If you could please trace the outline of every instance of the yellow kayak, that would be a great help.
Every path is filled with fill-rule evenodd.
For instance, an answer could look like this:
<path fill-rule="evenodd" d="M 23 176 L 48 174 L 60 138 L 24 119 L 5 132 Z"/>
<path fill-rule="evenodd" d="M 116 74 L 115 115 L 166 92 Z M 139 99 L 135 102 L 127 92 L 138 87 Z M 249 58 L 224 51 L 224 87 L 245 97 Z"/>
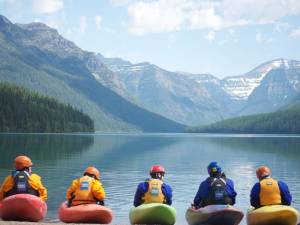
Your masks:
<path fill-rule="evenodd" d="M 296 225 L 298 221 L 299 214 L 297 210 L 292 207 L 288 206 L 280 205 L 272 205 L 270 206 L 266 206 L 256 209 L 252 208 L 248 210 L 247 217 L 247 224 L 250 225 Z"/>

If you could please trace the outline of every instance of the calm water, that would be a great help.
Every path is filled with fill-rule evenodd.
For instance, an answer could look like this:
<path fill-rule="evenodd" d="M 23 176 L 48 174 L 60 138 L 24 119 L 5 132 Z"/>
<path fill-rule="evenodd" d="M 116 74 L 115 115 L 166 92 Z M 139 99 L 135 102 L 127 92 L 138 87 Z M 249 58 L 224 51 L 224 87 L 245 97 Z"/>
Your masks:
<path fill-rule="evenodd" d="M 192 201 L 198 188 L 199 182 L 207 177 L 206 166 L 211 161 L 218 161 L 227 175 L 235 181 L 235 187 L 238 193 L 236 207 L 246 212 L 249 205 L 249 193 L 252 186 L 256 181 L 255 168 L 262 164 L 267 164 L 272 169 L 274 177 L 288 183 L 293 197 L 293 206 L 300 211 L 300 136 L 263 136 L 227 135 L 159 134 L 123 135 L 72 135 L 0 134 L 0 177 L 1 183 L 5 176 L 11 172 L 13 159 L 20 154 L 25 154 L 31 157 L 35 165 L 34 171 L 42 176 L 44 185 L 48 188 L 48 209 L 47 221 L 57 221 L 57 209 L 65 197 L 65 192 L 71 181 L 81 175 L 86 166 L 94 165 L 101 170 L 102 182 L 107 193 L 106 205 L 114 210 L 115 216 L 113 223 L 129 224 L 128 213 L 131 207 L 135 190 L 138 183 L 147 178 L 149 169 L 152 164 L 162 164 L 167 170 L 165 181 L 173 187 L 174 195 L 174 206 L 177 210 L 177 224 L 186 224 L 184 215 L 187 208 Z"/>

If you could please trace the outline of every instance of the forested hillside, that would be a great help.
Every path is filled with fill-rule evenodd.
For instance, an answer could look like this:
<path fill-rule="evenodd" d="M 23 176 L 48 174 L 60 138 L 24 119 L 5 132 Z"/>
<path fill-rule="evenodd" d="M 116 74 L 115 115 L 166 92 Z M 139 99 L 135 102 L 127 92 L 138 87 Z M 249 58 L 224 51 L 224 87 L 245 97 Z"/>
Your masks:
<path fill-rule="evenodd" d="M 255 133 L 278 134 L 300 134 L 300 104 L 296 104 L 273 113 L 269 113 L 256 115 L 239 117 L 218 122 L 211 124 L 206 126 L 194 127 L 187 129 L 187 132 L 212 133 Z"/>
<path fill-rule="evenodd" d="M 4 83 L 0 83 L 0 132 L 94 132 L 94 123 L 91 118 L 69 105 L 62 104 L 52 98 L 46 97 L 39 94 L 30 92 L 24 88 Z"/>

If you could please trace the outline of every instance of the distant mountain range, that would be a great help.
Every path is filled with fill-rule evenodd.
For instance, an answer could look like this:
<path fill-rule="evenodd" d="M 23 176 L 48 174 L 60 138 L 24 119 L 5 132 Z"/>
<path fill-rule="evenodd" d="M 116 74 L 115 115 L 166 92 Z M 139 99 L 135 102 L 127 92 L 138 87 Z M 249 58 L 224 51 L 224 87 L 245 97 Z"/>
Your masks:
<path fill-rule="evenodd" d="M 71 42 L 59 35 L 57 31 L 41 23 L 21 24 L 12 24 L 6 17 L 0 16 L 0 80 L 12 82 L 54 97 L 80 109 L 92 117 L 95 121 L 96 130 L 111 131 L 129 131 L 136 130 L 160 132 L 181 131 L 185 125 L 202 125 L 233 117 L 274 111 L 285 105 L 292 103 L 300 94 L 300 62 L 295 60 L 278 59 L 267 62 L 244 74 L 220 79 L 210 74 L 192 74 L 181 72 L 170 72 L 148 62 L 135 64 L 119 58 L 107 58 L 100 54 L 84 51 Z"/>
<path fill-rule="evenodd" d="M 60 36 L 57 31 L 41 23 L 33 23 L 25 25 L 12 23 L 6 18 L 0 15 L 0 81 L 4 81 L 24 87 L 55 98 L 61 101 L 72 105 L 86 113 L 95 121 L 95 130 L 106 131 L 136 131 L 159 132 L 179 132 L 183 130 L 184 125 L 175 122 L 154 113 L 148 111 L 136 105 L 122 97 L 121 95 L 127 96 L 125 90 L 115 77 L 115 74 L 111 71 L 98 59 L 94 53 L 84 51 L 79 48 L 73 43 Z M 114 86 L 114 92 L 108 87 Z"/>
<path fill-rule="evenodd" d="M 243 75 L 228 77 L 221 79 L 209 74 L 192 74 L 180 72 L 170 72 L 148 63 L 131 64 L 130 62 L 117 58 L 105 58 L 98 53 L 98 56 L 109 69 L 115 72 L 120 82 L 130 96 L 139 104 L 148 109 L 164 115 L 173 120 L 190 125 L 200 124 L 206 124 L 224 119 L 242 115 L 246 115 L 267 112 L 271 112 L 293 101 L 300 91 L 300 62 L 295 60 L 277 59 L 263 64 Z"/>

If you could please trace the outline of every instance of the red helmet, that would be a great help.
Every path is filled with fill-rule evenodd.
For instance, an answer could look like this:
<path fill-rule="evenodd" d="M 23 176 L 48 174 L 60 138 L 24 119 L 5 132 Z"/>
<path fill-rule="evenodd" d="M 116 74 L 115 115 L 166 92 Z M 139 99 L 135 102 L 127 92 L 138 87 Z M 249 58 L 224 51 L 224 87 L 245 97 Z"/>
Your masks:
<path fill-rule="evenodd" d="M 94 167 L 93 167 L 89 166 L 91 167 L 86 168 L 84 172 L 85 175 L 86 173 L 89 174 L 94 175 L 97 180 L 101 179 L 100 178 L 100 173 L 98 169 Z"/>
<path fill-rule="evenodd" d="M 165 170 L 163 166 L 159 165 L 153 165 L 150 170 L 150 174 L 155 173 L 163 173 L 164 175 L 165 171 Z"/>
<path fill-rule="evenodd" d="M 260 180 L 266 177 L 271 176 L 271 170 L 266 166 L 261 166 L 257 168 L 256 173 L 258 179 Z"/>
<path fill-rule="evenodd" d="M 29 167 L 33 166 L 33 164 L 30 158 L 26 156 L 22 155 L 17 157 L 16 157 L 14 161 L 14 166 L 16 170 L 21 170 L 25 168 L 29 168 Z"/>

